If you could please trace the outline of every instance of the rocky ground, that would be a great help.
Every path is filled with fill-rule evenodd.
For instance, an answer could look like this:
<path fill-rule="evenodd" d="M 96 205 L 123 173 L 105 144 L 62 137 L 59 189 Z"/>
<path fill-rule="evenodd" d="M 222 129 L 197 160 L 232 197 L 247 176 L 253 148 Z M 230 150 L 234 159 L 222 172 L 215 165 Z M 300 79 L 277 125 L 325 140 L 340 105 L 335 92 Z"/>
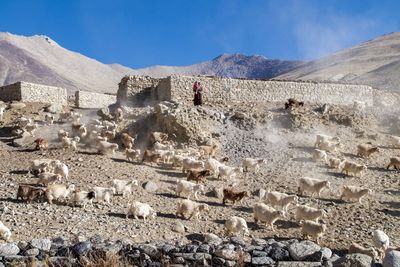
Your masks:
<path fill-rule="evenodd" d="M 2 210 L 1 221 L 11 229 L 14 241 L 28 240 L 35 238 L 65 237 L 71 240 L 83 240 L 97 234 L 107 240 L 130 240 L 137 243 L 152 240 L 181 240 L 185 242 L 198 238 L 198 234 L 211 233 L 223 236 L 223 224 L 225 219 L 233 215 L 244 217 L 250 229 L 250 237 L 244 237 L 245 242 L 255 238 L 284 240 L 291 239 L 301 239 L 300 226 L 294 219 L 294 210 L 292 206 L 287 218 L 276 223 L 276 231 L 254 223 L 251 206 L 256 202 L 259 189 L 272 190 L 293 194 L 297 194 L 297 178 L 307 176 L 329 180 L 332 185 L 331 190 L 324 191 L 321 198 L 300 197 L 300 203 L 327 209 L 328 215 L 324 219 L 329 228 L 321 240 L 321 245 L 340 253 L 346 250 L 351 242 L 358 242 L 365 245 L 371 245 L 370 232 L 375 229 L 383 229 L 391 238 L 393 246 L 400 246 L 399 218 L 400 214 L 400 189 L 398 172 L 385 170 L 391 156 L 399 156 L 399 150 L 389 147 L 389 133 L 394 133 L 389 114 L 380 110 L 368 110 L 366 115 L 352 115 L 349 109 L 333 107 L 324 117 L 315 105 L 291 112 L 284 110 L 281 103 L 245 106 L 240 103 L 222 103 L 200 108 L 175 108 L 174 113 L 187 112 L 176 121 L 182 126 L 182 118 L 202 118 L 210 134 L 223 145 L 219 156 L 228 156 L 230 165 L 238 165 L 243 157 L 263 157 L 268 161 L 258 173 L 245 173 L 239 177 L 237 189 L 250 191 L 254 194 L 240 205 L 225 205 L 211 193 L 212 189 L 226 186 L 229 182 L 212 178 L 207 181 L 207 195 L 198 197 L 200 202 L 210 205 L 210 212 L 201 215 L 200 221 L 190 221 L 175 218 L 176 203 L 181 199 L 174 194 L 176 179 L 184 179 L 181 171 L 166 164 L 153 167 L 149 165 L 126 161 L 123 152 L 119 151 L 112 157 L 99 155 L 93 150 L 81 146 L 78 152 L 63 151 L 55 140 L 58 127 L 70 128 L 68 124 L 43 127 L 36 132 L 37 137 L 44 133 L 51 141 L 51 148 L 46 152 L 35 151 L 29 147 L 14 147 L 10 145 L 13 137 L 10 133 L 13 120 L 20 114 L 42 120 L 41 105 L 30 105 L 17 111 L 12 109 L 5 111 L 5 120 L 1 131 L 0 170 L 1 200 Z M 34 183 L 37 179 L 28 173 L 29 161 L 40 158 L 54 158 L 64 162 L 70 167 L 70 178 L 63 183 L 74 184 L 80 189 L 89 189 L 94 186 L 108 186 L 112 179 L 137 179 L 140 186 L 134 188 L 133 194 L 127 197 L 114 196 L 111 205 L 97 203 L 84 209 L 70 206 L 67 200 L 51 205 L 44 203 L 25 204 L 15 199 L 18 183 Z M 336 156 L 368 165 L 368 169 L 361 178 L 345 176 L 321 163 L 310 160 L 316 133 L 322 133 L 339 136 L 342 141 L 342 146 Z M 127 206 L 135 200 L 149 203 L 157 212 L 157 219 L 146 221 L 125 218 Z M 338 199 L 342 185 L 356 185 L 373 189 L 373 193 L 364 199 L 362 204 L 344 202 Z M 369 159 L 363 159 L 356 156 L 356 145 L 370 141 L 380 147 L 380 152 Z M 149 181 L 155 182 L 156 190 L 146 190 L 140 185 Z M 197 122 L 189 119 L 186 127 Z M 188 136 L 193 135 L 194 131 L 188 131 Z M 82 112 L 93 115 L 91 111 Z"/>

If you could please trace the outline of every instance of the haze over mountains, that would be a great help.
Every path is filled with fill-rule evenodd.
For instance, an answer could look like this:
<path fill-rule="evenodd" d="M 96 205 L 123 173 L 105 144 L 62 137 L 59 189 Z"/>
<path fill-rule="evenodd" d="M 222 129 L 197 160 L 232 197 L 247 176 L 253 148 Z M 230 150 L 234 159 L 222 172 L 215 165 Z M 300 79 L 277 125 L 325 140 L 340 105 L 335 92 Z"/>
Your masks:
<path fill-rule="evenodd" d="M 353 47 L 341 50 L 331 55 L 304 64 L 298 68 L 276 77 L 277 79 L 302 80 L 322 80 L 337 81 L 360 84 L 365 84 L 370 85 L 376 88 L 396 91 L 400 91 L 400 32 L 388 34 L 360 44 Z"/>
<path fill-rule="evenodd" d="M 386 35 L 350 48 L 344 49 L 326 57 L 309 62 L 272 60 L 257 55 L 253 56 L 248 56 L 237 54 L 219 56 L 210 61 L 183 67 L 165 66 L 155 66 L 139 69 L 133 69 L 117 64 L 105 64 L 75 52 L 67 50 L 48 37 L 37 35 L 29 37 L 15 35 L 8 33 L 0 33 L 0 85 L 10 84 L 20 80 L 64 87 L 72 93 L 76 90 L 84 90 L 98 92 L 115 93 L 119 82 L 124 75 L 133 74 L 148 75 L 154 77 L 164 77 L 172 74 L 193 75 L 211 75 L 238 78 L 266 79 L 275 78 L 279 79 L 324 80 L 364 84 L 368 84 L 381 89 L 398 90 L 400 65 L 400 33 L 394 33 Z"/>

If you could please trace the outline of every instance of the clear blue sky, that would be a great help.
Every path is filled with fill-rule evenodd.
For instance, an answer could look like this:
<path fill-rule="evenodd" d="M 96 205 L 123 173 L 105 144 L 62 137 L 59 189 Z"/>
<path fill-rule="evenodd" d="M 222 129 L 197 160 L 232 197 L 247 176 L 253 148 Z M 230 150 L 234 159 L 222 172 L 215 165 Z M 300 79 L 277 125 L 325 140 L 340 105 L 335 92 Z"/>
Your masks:
<path fill-rule="evenodd" d="M 211 59 L 222 53 L 242 53 L 247 55 L 258 54 L 268 58 L 308 60 L 373 38 L 386 33 L 400 30 L 400 1 L 375 0 L 205 0 L 32 0 L 0 0 L 0 30 L 23 35 L 46 34 L 64 47 L 106 63 L 118 63 L 131 67 L 143 67 L 151 65 L 188 65 Z"/>

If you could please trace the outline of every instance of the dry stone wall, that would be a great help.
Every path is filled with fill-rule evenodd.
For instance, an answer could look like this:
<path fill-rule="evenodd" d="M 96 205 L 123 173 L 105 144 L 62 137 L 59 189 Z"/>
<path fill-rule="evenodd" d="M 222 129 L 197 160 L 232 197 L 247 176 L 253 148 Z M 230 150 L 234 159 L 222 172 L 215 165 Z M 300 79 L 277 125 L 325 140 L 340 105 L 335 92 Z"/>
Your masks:
<path fill-rule="evenodd" d="M 249 102 L 284 101 L 291 97 L 304 101 L 315 103 L 326 103 L 342 105 L 352 105 L 354 101 L 363 101 L 369 106 L 373 105 L 374 94 L 374 90 L 371 86 L 326 83 L 303 82 L 287 81 L 269 81 L 255 80 L 235 79 L 215 77 L 200 77 L 180 76 L 174 75 L 166 78 L 167 83 L 160 82 L 157 90 L 159 99 L 166 100 L 170 93 L 170 99 L 182 102 L 191 102 L 193 97 L 192 88 L 193 83 L 197 80 L 201 82 L 203 89 L 203 101 L 214 102 L 226 101 Z"/>
<path fill-rule="evenodd" d="M 32 102 L 36 102 L 56 104 L 67 104 L 67 90 L 63 88 L 32 83 L 24 82 L 18 82 L 16 83 L 0 87 L 0 99 L 3 101 L 13 101 Z"/>
<path fill-rule="evenodd" d="M 108 107 L 110 105 L 115 103 L 117 99 L 115 95 L 96 93 L 84 91 L 76 91 L 75 96 L 75 103 L 76 107 L 80 108 L 84 108 L 91 109 Z"/>

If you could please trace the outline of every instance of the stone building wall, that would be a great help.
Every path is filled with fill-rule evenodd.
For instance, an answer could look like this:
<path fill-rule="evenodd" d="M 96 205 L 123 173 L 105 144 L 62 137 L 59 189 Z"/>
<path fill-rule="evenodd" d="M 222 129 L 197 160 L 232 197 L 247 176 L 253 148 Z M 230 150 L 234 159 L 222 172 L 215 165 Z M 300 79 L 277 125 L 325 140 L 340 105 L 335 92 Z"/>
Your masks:
<path fill-rule="evenodd" d="M 351 105 L 356 100 L 365 102 L 369 106 L 373 105 L 374 90 L 371 86 L 328 83 L 305 82 L 285 81 L 269 81 L 255 80 L 235 79 L 215 77 L 202 77 L 178 76 L 174 75 L 168 78 L 171 83 L 163 88 L 158 88 L 158 92 L 163 92 L 161 96 L 168 95 L 163 91 L 171 91 L 171 99 L 182 102 L 191 102 L 193 98 L 192 85 L 197 79 L 202 84 L 204 101 L 212 102 L 229 101 L 259 102 L 272 101 L 284 101 L 291 97 L 304 101 L 316 103 L 326 103 L 342 105 Z M 160 85 L 164 85 L 160 81 Z"/>
<path fill-rule="evenodd" d="M 67 103 L 67 90 L 63 88 L 32 83 L 24 82 L 18 82 L 13 84 L 0 87 L 0 99 L 3 101 L 11 101 L 34 102 L 38 102 L 56 104 L 63 104 L 63 105 Z"/>
<path fill-rule="evenodd" d="M 76 91 L 75 94 L 75 103 L 76 107 L 81 108 L 85 108 L 92 109 L 108 107 L 110 105 L 116 103 L 117 97 L 114 95 L 104 94 L 100 93 L 96 93 L 85 91 Z"/>

